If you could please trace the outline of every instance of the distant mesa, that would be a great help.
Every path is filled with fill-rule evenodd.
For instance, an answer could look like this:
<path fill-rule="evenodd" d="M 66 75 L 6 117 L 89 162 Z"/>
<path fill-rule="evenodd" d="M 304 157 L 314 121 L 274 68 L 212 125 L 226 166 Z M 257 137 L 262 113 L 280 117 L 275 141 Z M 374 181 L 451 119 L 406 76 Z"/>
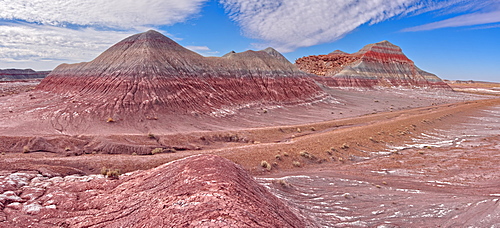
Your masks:
<path fill-rule="evenodd" d="M 401 48 L 387 41 L 367 45 L 356 53 L 350 54 L 337 50 L 327 55 L 308 56 L 296 60 L 296 65 L 299 69 L 322 77 L 317 80 L 329 86 L 350 87 L 372 87 L 376 86 L 391 87 L 398 87 L 400 86 L 407 87 L 442 88 L 448 89 L 450 88 L 445 82 L 435 75 L 422 70 L 417 67 L 414 62 L 404 55 Z"/>
<path fill-rule="evenodd" d="M 183 47 L 156 31 L 151 30 L 127 38 L 114 45 L 90 62 L 59 65 L 35 90 L 69 96 L 95 106 L 102 116 L 111 116 L 115 113 L 134 112 L 135 114 L 146 113 L 150 115 L 169 112 L 184 113 L 196 112 L 200 113 L 209 112 L 223 108 L 232 108 L 255 104 L 292 104 L 310 101 L 325 96 L 324 92 L 308 77 L 312 76 L 300 70 L 274 49 L 267 49 L 263 51 L 247 51 L 240 53 L 232 52 L 222 57 L 204 57 Z"/>
<path fill-rule="evenodd" d="M 0 69 L 0 81 L 22 80 L 33 79 L 39 79 L 44 78 L 51 72 L 49 71 L 35 71 L 31 69 Z"/>

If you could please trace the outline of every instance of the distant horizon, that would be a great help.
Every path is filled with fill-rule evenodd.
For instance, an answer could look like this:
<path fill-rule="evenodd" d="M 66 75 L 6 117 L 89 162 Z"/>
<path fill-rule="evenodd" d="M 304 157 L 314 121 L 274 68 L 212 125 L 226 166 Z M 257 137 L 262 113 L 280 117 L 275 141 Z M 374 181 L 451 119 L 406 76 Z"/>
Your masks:
<path fill-rule="evenodd" d="M 147 3 L 139 2 L 124 3 L 118 0 L 96 0 L 92 2 L 77 0 L 74 5 L 60 4 L 56 1 L 41 1 L 33 3 L 28 0 L 20 0 L 6 5 L 0 5 L 0 69 L 31 69 L 39 71 L 51 70 L 63 63 L 89 62 L 112 45 L 131 35 L 153 29 L 171 38 L 183 46 L 204 56 L 221 56 L 231 51 L 261 50 L 267 47 L 272 47 L 279 51 L 293 64 L 299 57 L 327 54 L 335 50 L 354 53 L 366 45 L 386 40 L 402 48 L 403 52 L 421 69 L 434 74 L 443 79 L 450 80 L 500 82 L 500 44 L 497 40 L 500 35 L 500 1 L 420 0 L 356 1 L 289 0 L 280 2 L 273 0 L 187 0 L 183 1 L 169 0 L 152 0 Z"/>

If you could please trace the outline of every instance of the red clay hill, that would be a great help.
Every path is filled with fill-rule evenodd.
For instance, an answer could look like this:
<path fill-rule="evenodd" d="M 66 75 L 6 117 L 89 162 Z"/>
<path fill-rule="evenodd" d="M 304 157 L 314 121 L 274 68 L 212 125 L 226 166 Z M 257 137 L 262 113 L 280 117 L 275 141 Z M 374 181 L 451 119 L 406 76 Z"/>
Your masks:
<path fill-rule="evenodd" d="M 395 86 L 412 87 L 435 88 L 442 88 L 449 89 L 448 85 L 435 75 L 427 72 L 420 69 L 402 52 L 401 48 L 387 41 L 367 45 L 356 53 L 350 54 L 337 50 L 327 55 L 309 56 L 297 59 L 295 64 L 299 69 L 322 77 L 317 80 L 329 86 L 350 87 L 370 87 L 377 86 L 390 87 Z"/>
<path fill-rule="evenodd" d="M 277 58 L 265 51 L 248 51 L 241 53 L 233 53 L 224 57 L 204 57 L 183 47 L 158 32 L 152 30 L 131 36 L 114 45 L 90 62 L 59 65 L 35 90 L 65 95 L 78 102 L 90 104 L 92 111 L 101 116 L 111 116 L 130 113 L 136 115 L 155 116 L 159 113 L 201 113 L 212 112 L 218 109 L 240 107 L 256 104 L 292 104 L 313 100 L 325 95 L 312 80 L 308 79 L 309 75 L 299 70 L 290 62 Z"/>
<path fill-rule="evenodd" d="M 254 180 L 243 168 L 226 159 L 212 155 L 197 155 L 171 162 L 150 170 L 139 171 L 120 176 L 118 180 L 108 180 L 99 175 L 87 176 L 47 177 L 34 172 L 22 172 L 10 173 L 3 171 L 0 179 L 0 227 L 306 227 L 305 223 L 294 214 L 287 205 Z"/>

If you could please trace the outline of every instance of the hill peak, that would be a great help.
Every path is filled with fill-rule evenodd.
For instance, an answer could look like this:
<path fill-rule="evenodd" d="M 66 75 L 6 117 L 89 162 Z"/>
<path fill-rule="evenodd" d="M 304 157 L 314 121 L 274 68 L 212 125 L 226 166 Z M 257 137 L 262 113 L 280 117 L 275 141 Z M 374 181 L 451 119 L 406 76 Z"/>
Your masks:
<path fill-rule="evenodd" d="M 273 48 L 272 47 L 268 47 L 268 48 L 261 50 L 261 51 L 265 52 L 274 57 L 280 60 L 281 61 L 289 63 L 288 59 L 285 58 L 287 57 L 285 57 L 279 52 Z"/>

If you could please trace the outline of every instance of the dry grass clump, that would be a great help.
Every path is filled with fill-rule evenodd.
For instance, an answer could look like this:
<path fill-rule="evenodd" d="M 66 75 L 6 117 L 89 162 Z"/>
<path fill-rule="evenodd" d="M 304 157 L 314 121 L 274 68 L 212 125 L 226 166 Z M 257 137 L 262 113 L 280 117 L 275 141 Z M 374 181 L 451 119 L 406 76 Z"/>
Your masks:
<path fill-rule="evenodd" d="M 285 180 L 281 179 L 280 179 L 278 180 L 273 181 L 274 183 L 279 185 L 283 188 L 289 188 L 293 186 Z"/>
<path fill-rule="evenodd" d="M 345 143 L 339 148 L 346 150 L 344 149 L 348 149 L 349 147 L 349 145 Z"/>
<path fill-rule="evenodd" d="M 155 148 L 151 151 L 151 154 L 155 155 L 153 154 L 163 153 L 164 151 L 164 149 L 162 148 Z"/>
<path fill-rule="evenodd" d="M 111 169 L 104 167 L 102 167 L 101 170 L 101 174 L 111 179 L 119 179 L 119 177 L 121 174 L 120 170 L 118 169 Z"/>
<path fill-rule="evenodd" d="M 148 133 L 147 137 L 150 139 L 157 139 L 157 137 L 152 133 Z"/>
<path fill-rule="evenodd" d="M 263 160 L 262 162 L 261 160 L 261 167 L 262 167 L 268 170 L 269 172 L 272 168 L 272 167 L 268 162 Z"/>
<path fill-rule="evenodd" d="M 300 155 L 301 156 L 308 159 L 313 159 L 314 157 L 314 156 L 310 154 L 306 151 L 302 151 L 299 153 Z"/>

